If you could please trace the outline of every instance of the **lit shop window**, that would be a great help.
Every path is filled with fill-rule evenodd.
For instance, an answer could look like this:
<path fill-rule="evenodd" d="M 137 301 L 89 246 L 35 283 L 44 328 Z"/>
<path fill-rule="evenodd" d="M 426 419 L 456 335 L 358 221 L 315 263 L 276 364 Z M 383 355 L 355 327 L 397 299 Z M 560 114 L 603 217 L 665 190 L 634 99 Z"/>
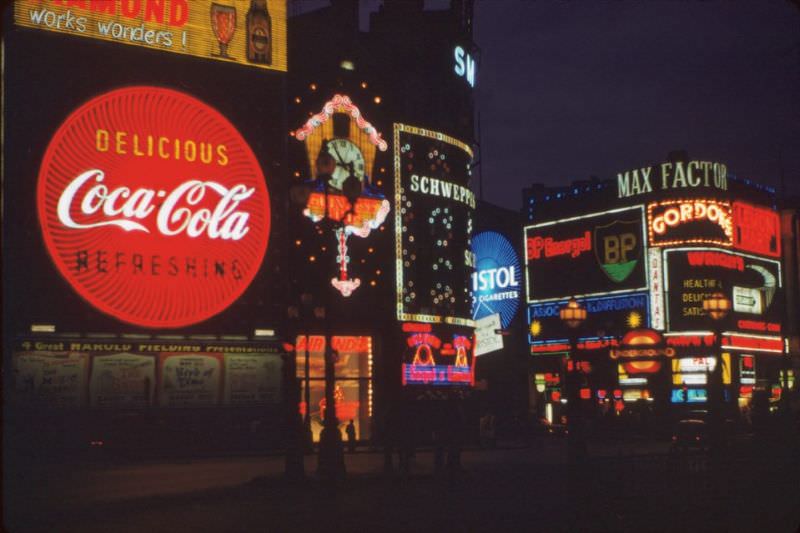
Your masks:
<path fill-rule="evenodd" d="M 335 355 L 334 366 L 335 386 L 334 393 L 336 413 L 343 439 L 346 439 L 345 427 L 352 419 L 358 440 L 371 438 L 370 423 L 372 412 L 372 338 L 365 336 L 333 336 L 331 342 L 331 347 Z M 299 410 L 304 420 L 308 417 L 314 441 L 318 441 L 323 425 L 326 407 L 325 396 L 325 336 L 298 336 L 296 345 L 297 349 L 297 377 L 301 380 L 302 386 Z"/>

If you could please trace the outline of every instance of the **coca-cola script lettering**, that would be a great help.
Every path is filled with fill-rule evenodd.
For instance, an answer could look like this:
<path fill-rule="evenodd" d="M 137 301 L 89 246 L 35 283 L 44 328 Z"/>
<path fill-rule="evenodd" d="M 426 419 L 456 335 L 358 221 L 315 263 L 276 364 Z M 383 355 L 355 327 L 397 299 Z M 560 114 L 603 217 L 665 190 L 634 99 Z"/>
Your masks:
<path fill-rule="evenodd" d="M 132 87 L 100 95 L 72 113 L 54 135 L 43 160 L 38 183 L 38 209 L 44 240 L 59 271 L 82 297 L 99 309 L 126 322 L 149 327 L 176 327 L 195 323 L 221 312 L 241 295 L 255 276 L 266 253 L 270 226 L 269 196 L 263 174 L 249 146 L 227 119 L 207 105 L 181 92 L 151 87 Z"/>
<path fill-rule="evenodd" d="M 145 220 L 155 209 L 153 202 L 155 198 L 165 198 L 156 217 L 156 227 L 161 234 L 171 236 L 184 232 L 192 238 L 205 234 L 212 239 L 227 239 L 238 240 L 245 236 L 249 230 L 247 223 L 249 216 L 247 212 L 236 210 L 239 203 L 251 197 L 256 189 L 239 184 L 229 189 L 219 183 L 193 180 L 182 183 L 171 192 L 142 188 L 133 191 L 125 186 L 111 190 L 102 183 L 105 178 L 104 171 L 93 169 L 81 174 L 63 191 L 58 203 L 58 218 L 65 226 L 78 229 L 106 226 L 117 226 L 126 231 L 139 231 L 150 232 L 147 226 L 131 219 Z M 91 215 L 100 211 L 109 219 L 91 223 L 83 223 L 73 220 L 71 213 L 74 204 L 79 204 L 82 215 Z M 190 209 L 204 199 L 207 189 L 218 195 L 218 202 L 213 209 L 201 208 L 195 212 Z M 83 187 L 90 180 L 98 183 L 84 192 Z M 183 203 L 188 207 L 177 207 Z"/>

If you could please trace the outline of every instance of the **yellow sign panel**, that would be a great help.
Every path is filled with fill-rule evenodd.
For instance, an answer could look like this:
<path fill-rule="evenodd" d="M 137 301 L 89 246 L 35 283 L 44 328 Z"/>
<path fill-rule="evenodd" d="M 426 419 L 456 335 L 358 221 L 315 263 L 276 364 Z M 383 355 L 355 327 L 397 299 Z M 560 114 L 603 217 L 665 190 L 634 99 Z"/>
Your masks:
<path fill-rule="evenodd" d="M 14 4 L 15 24 L 25 27 L 74 35 L 229 62 L 235 64 L 287 72 L 286 39 L 286 0 L 16 0 Z"/>

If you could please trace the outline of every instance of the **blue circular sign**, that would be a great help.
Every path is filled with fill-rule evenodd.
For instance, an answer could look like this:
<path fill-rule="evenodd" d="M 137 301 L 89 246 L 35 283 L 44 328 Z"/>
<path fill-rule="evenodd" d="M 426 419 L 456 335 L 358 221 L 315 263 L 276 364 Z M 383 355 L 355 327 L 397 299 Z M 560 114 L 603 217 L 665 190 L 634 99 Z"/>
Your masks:
<path fill-rule="evenodd" d="M 506 237 L 494 231 L 485 231 L 472 236 L 472 250 L 475 256 L 476 269 L 472 276 L 473 319 L 477 320 L 496 313 L 500 314 L 502 328 L 508 328 L 520 305 L 521 285 L 520 279 L 521 273 L 519 257 L 512 245 Z"/>

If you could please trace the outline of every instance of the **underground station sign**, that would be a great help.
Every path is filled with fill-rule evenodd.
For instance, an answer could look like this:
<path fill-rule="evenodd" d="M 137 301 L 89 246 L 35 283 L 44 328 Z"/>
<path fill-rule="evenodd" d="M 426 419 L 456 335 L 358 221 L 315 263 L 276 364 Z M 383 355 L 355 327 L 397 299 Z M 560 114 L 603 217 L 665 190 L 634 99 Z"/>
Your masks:
<path fill-rule="evenodd" d="M 38 181 L 38 215 L 46 248 L 60 273 L 83 298 L 105 313 L 134 325 L 159 328 L 178 327 L 200 322 L 224 310 L 242 294 L 255 276 L 266 252 L 270 229 L 269 196 L 262 171 L 250 147 L 230 122 L 217 111 L 187 94 L 162 88 L 140 86 L 117 90 L 96 97 L 71 113 L 52 138 L 41 165 Z"/>

